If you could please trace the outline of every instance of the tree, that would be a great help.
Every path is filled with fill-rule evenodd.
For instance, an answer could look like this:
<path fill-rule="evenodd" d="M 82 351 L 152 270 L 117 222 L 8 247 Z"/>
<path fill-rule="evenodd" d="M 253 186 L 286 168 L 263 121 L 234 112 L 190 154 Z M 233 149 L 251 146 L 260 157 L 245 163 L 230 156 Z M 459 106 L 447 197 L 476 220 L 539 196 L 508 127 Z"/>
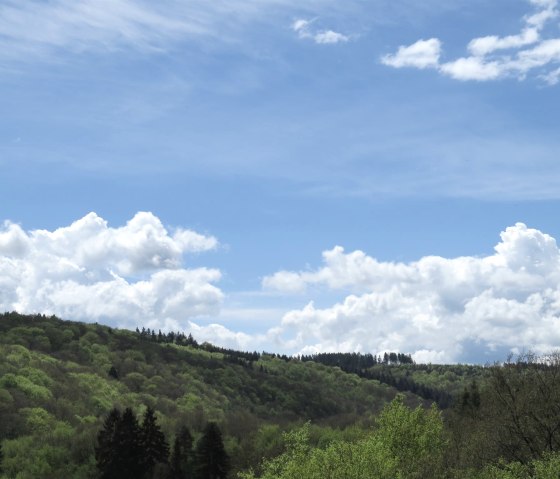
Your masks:
<path fill-rule="evenodd" d="M 540 459 L 545 454 L 560 450 L 560 353 L 555 353 L 540 357 L 527 352 L 514 360 L 510 357 L 504 365 L 496 365 L 491 368 L 484 411 L 485 421 L 491 426 L 492 440 L 501 456 L 508 460 L 515 460 L 525 464 L 534 459 Z"/>
<path fill-rule="evenodd" d="M 98 433 L 97 440 L 98 445 L 95 449 L 95 456 L 98 468 L 101 474 L 101 479 L 112 479 L 117 477 L 113 470 L 115 466 L 116 458 L 115 444 L 117 427 L 121 419 L 121 415 L 119 410 L 115 408 L 110 411 L 110 412 L 104 422 L 103 429 Z"/>
<path fill-rule="evenodd" d="M 113 366 L 111 366 L 108 372 L 108 375 L 113 378 L 117 380 L 119 379 L 119 377 L 117 369 Z"/>
<path fill-rule="evenodd" d="M 399 394 L 389 405 L 385 407 L 377 421 L 378 427 L 375 433 L 375 437 L 380 446 L 385 458 L 384 462 L 393 464 L 395 472 L 394 477 L 405 478 L 414 478 L 439 477 L 443 467 L 443 456 L 446 445 L 443 423 L 440 412 L 434 403 L 430 409 L 426 410 L 419 406 L 413 410 L 404 405 L 404 396 Z"/>
<path fill-rule="evenodd" d="M 169 479 L 193 479 L 193 452 L 192 448 L 193 444 L 193 439 L 189 429 L 185 426 L 183 426 L 175 438 L 169 463 L 170 463 L 170 470 Z"/>
<path fill-rule="evenodd" d="M 377 429 L 364 438 L 356 442 L 334 441 L 325 448 L 312 448 L 309 443 L 309 424 L 283 435 L 287 447 L 284 453 L 263 463 L 261 479 L 363 479 L 367 478 L 384 479 L 432 479 L 444 477 L 443 456 L 446 444 L 441 414 L 435 406 L 428 410 L 422 408 L 410 409 L 404 404 L 403 395 L 398 395 L 395 400 L 385 407 L 377 422 Z M 244 479 L 255 479 L 255 474 L 251 471 L 238 475 Z"/>
<path fill-rule="evenodd" d="M 458 405 L 459 413 L 464 416 L 467 416 L 473 418 L 477 418 L 480 409 L 481 403 L 481 398 L 479 390 L 476 381 L 472 380 L 472 381 L 468 389 L 465 385 L 462 393 L 460 402 Z"/>
<path fill-rule="evenodd" d="M 98 446 L 95 451 L 97 466 L 101 474 L 101 479 L 136 479 L 144 477 L 143 452 L 140 439 L 140 428 L 136 418 L 131 409 L 127 408 L 122 415 L 117 409 L 113 409 L 105 420 L 103 429 L 98 433 Z"/>
<path fill-rule="evenodd" d="M 143 420 L 140 432 L 140 444 L 142 451 L 142 463 L 145 469 L 145 474 L 149 477 L 156 463 L 167 463 L 169 454 L 169 447 L 164 435 L 156 421 L 154 410 L 148 406 L 144 414 Z"/>
<path fill-rule="evenodd" d="M 144 472 L 143 461 L 144 456 L 141 443 L 141 432 L 136 418 L 131 408 L 126 408 L 116 429 L 115 440 L 116 459 L 115 463 L 116 467 L 115 470 L 120 474 L 116 477 L 135 479 L 142 477 Z"/>
<path fill-rule="evenodd" d="M 225 450 L 220 429 L 215 422 L 209 422 L 204 430 L 203 434 L 197 444 L 195 453 L 196 461 L 196 465 L 195 470 L 197 479 L 226 479 L 228 474 L 230 463 L 229 458 Z"/>

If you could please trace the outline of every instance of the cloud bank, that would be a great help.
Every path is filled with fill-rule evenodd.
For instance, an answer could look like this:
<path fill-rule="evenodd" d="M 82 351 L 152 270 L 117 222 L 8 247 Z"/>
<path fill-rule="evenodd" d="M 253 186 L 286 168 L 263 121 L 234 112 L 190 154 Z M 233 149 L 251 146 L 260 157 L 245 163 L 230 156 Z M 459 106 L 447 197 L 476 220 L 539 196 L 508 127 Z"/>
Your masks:
<path fill-rule="evenodd" d="M 482 81 L 494 80 L 506 77 L 516 77 L 523 80 L 529 72 L 536 71 L 541 79 L 551 85 L 556 84 L 560 77 L 560 68 L 553 68 L 560 63 L 560 38 L 543 38 L 543 31 L 549 22 L 559 17 L 558 0 L 527 0 L 536 8 L 533 13 L 523 18 L 523 27 L 520 33 L 506 36 L 490 35 L 472 39 L 467 46 L 468 55 L 448 62 L 441 62 L 442 42 L 436 38 L 418 41 L 408 46 L 400 46 L 396 53 L 383 56 L 380 62 L 396 68 L 410 67 L 423 69 L 432 68 L 453 79 L 465 81 L 471 80 Z"/>
<path fill-rule="evenodd" d="M 436 362 L 475 361 L 502 358 L 509 351 L 528 349 L 543 352 L 560 347 L 560 251 L 554 237 L 520 223 L 506 228 L 492 255 L 450 258 L 427 256 L 410 263 L 380 261 L 359 250 L 347 252 L 339 246 L 324 252 L 322 267 L 303 271 L 280 271 L 263 279 L 263 289 L 293 301 L 305 296 L 318 299 L 323 304 L 320 308 L 312 301 L 300 309 L 293 309 L 282 315 L 270 305 L 269 312 L 279 320 L 266 332 L 235 331 L 223 324 L 208 324 L 208 317 L 220 314 L 225 295 L 216 285 L 222 276 L 220 270 L 208 268 L 185 268 L 185 255 L 211 251 L 219 245 L 216 238 L 185 229 L 167 230 L 156 216 L 146 212 L 137 214 L 123 226 L 113 227 L 93 212 L 69 225 L 52 231 L 42 230 L 26 231 L 16 224 L 6 221 L 0 231 L 0 310 L 52 314 L 68 319 L 101 322 L 115 326 L 133 328 L 137 326 L 190 331 L 200 340 L 242 349 L 264 349 L 288 352 L 342 351 L 384 352 L 388 350 L 412 353 L 416 360 Z"/>
<path fill-rule="evenodd" d="M 430 255 L 412 263 L 380 262 L 361 251 L 347 253 L 339 246 L 323 253 L 324 266 L 316 270 L 297 272 L 281 271 L 263 279 L 263 288 L 285 293 L 303 293 L 311 286 L 347 293 L 345 299 L 329 307 L 317 308 L 312 301 L 301 309 L 291 311 L 284 316 L 280 327 L 274 331 L 280 344 L 301 351 L 364 351 L 379 352 L 390 350 L 413 353 L 416 360 L 439 362 L 465 360 L 484 362 L 488 357 L 484 353 L 528 348 L 546 352 L 560 346 L 560 251 L 553 237 L 519 223 L 502 232 L 494 254 L 483 257 L 461 257 L 450 259 Z M 481 352 L 479 357 L 472 357 L 473 348 Z"/>
<path fill-rule="evenodd" d="M 145 326 L 190 329 L 192 325 L 189 320 L 198 316 L 218 313 L 224 295 L 214 283 L 220 281 L 220 270 L 206 268 L 184 269 L 183 256 L 189 253 L 205 252 L 216 248 L 219 244 L 215 238 L 180 228 L 170 233 L 155 215 L 145 212 L 139 212 L 123 226 L 117 228 L 109 227 L 106 221 L 93 212 L 67 226 L 51 231 L 44 230 L 24 231 L 19 225 L 8 222 L 0 229 L 0 310 L 33 313 L 56 314 L 67 319 L 104 322 L 125 327 Z"/>

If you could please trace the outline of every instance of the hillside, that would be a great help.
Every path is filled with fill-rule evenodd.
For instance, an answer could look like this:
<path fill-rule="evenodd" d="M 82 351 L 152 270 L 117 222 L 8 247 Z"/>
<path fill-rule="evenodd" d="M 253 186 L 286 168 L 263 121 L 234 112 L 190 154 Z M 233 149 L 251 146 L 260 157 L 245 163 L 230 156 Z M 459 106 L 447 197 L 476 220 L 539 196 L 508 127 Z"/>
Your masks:
<path fill-rule="evenodd" d="M 228 472 L 218 477 L 253 479 L 362 479 L 366 477 L 415 479 L 421 477 L 475 479 L 546 479 L 560 475 L 560 353 L 537 356 L 529 353 L 492 366 L 414 364 L 409 355 L 391 353 L 382 358 L 366 354 L 333 353 L 293 358 L 271 354 L 223 349 L 179 333 L 162 334 L 143 329 L 135 332 L 47 317 L 7 313 L 0 316 L 0 479 L 113 478 L 138 479 L 139 475 L 104 473 L 98 469 L 101 450 L 109 467 L 144 463 L 143 446 L 148 429 L 168 442 L 156 464 L 140 476 L 151 479 L 206 478 L 214 475 L 174 474 L 173 464 L 204 467 L 201 450 L 225 452 Z M 440 403 L 439 407 L 415 395 L 410 390 Z M 121 452 L 136 443 L 135 455 Z M 122 436 L 129 425 L 136 432 Z M 175 452 L 192 451 L 181 459 Z"/>
<path fill-rule="evenodd" d="M 107 413 L 114 407 L 122 409 L 130 407 L 140 414 L 147 406 L 154 408 L 164 433 L 171 438 L 180 426 L 187 426 L 197 436 L 208 421 L 216 421 L 224 431 L 226 446 L 235 470 L 259 465 L 260 457 L 279 452 L 282 428 L 309 420 L 321 426 L 317 433 L 317 442 L 326 434 L 343 436 L 361 434 L 352 425 L 367 424 L 396 393 L 395 389 L 378 381 L 363 378 L 326 365 L 268 354 L 244 353 L 217 348 L 207 344 L 199 345 L 191 338 L 162 336 L 151 333 L 112 329 L 106 326 L 67 321 L 41 315 L 31 316 L 7 313 L 0 316 L 0 438 L 3 442 L 5 472 L 9 478 L 15 472 L 27 471 L 23 477 L 94 477 L 95 466 L 93 453 L 97 434 Z M 407 402 L 412 405 L 421 401 L 409 394 Z"/>

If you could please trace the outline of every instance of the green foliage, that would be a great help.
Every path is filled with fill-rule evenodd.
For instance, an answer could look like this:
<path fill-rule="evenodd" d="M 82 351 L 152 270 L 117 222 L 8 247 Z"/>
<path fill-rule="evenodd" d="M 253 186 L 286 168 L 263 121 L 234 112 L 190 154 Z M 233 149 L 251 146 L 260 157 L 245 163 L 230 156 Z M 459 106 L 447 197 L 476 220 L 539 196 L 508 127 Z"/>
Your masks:
<path fill-rule="evenodd" d="M 18 389 L 30 398 L 40 401 L 45 401 L 50 399 L 52 395 L 49 389 L 39 384 L 34 383 L 32 380 L 25 376 L 8 373 L 0 378 L 0 387 L 11 389 Z"/>
<path fill-rule="evenodd" d="M 383 410 L 378 421 L 378 427 L 365 438 L 355 442 L 335 441 L 323 449 L 311 447 L 309 442 L 310 432 L 310 424 L 285 434 L 286 451 L 278 457 L 265 461 L 261 478 L 266 479 L 361 479 L 368 477 L 383 479 L 412 479 L 428 477 L 432 478 L 443 477 L 443 456 L 445 445 L 443 423 L 439 412 L 434 408 L 426 410 L 419 407 L 413 410 L 404 405 L 403 396 L 399 396 Z M 240 479 L 251 479 L 258 477 L 252 472 L 238 474 Z"/>
<path fill-rule="evenodd" d="M 441 472 L 443 464 L 443 455 L 446 444 L 443 422 L 440 413 L 434 404 L 428 411 L 420 407 L 412 410 L 405 405 L 402 396 L 398 396 L 382 413 L 378 421 L 378 429 L 375 435 L 381 446 L 384 455 L 394 463 L 396 477 L 411 478 L 437 477 Z"/>
<path fill-rule="evenodd" d="M 558 479 L 560 476 L 560 453 L 548 453 L 543 458 L 535 460 L 530 463 L 525 465 L 519 462 L 513 462 L 507 463 L 502 460 L 495 464 L 488 465 L 480 471 L 462 472 L 461 479 Z"/>
<path fill-rule="evenodd" d="M 88 477 L 91 466 L 86 459 L 82 465 L 72 461 L 72 455 L 68 452 L 75 450 L 73 443 L 75 439 L 75 431 L 69 424 L 57 421 L 50 415 L 40 408 L 23 410 L 29 430 L 29 435 L 21 436 L 16 439 L 4 440 L 4 456 L 3 469 L 6 477 L 21 479 L 32 479 L 46 477 L 68 477 L 77 478 Z"/>

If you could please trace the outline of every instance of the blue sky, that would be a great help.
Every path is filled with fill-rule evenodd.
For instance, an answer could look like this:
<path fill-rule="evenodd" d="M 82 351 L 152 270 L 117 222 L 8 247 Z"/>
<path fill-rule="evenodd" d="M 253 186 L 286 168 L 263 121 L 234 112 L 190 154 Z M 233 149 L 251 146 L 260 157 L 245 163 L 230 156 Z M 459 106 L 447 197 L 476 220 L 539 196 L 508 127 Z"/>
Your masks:
<path fill-rule="evenodd" d="M 0 1 L 0 219 L 6 221 L 0 233 L 0 306 L 25 312 L 52 312 L 65 317 L 130 327 L 137 324 L 192 330 L 195 336 L 228 346 L 289 352 L 328 350 L 403 351 L 429 361 L 488 361 L 517 348 L 547 350 L 560 345 L 560 308 L 556 306 L 560 271 L 546 266 L 557 262 L 559 185 L 558 82 L 560 75 L 560 21 L 557 0 L 429 1 L 234 0 L 229 2 L 181 1 L 14 1 Z"/>

